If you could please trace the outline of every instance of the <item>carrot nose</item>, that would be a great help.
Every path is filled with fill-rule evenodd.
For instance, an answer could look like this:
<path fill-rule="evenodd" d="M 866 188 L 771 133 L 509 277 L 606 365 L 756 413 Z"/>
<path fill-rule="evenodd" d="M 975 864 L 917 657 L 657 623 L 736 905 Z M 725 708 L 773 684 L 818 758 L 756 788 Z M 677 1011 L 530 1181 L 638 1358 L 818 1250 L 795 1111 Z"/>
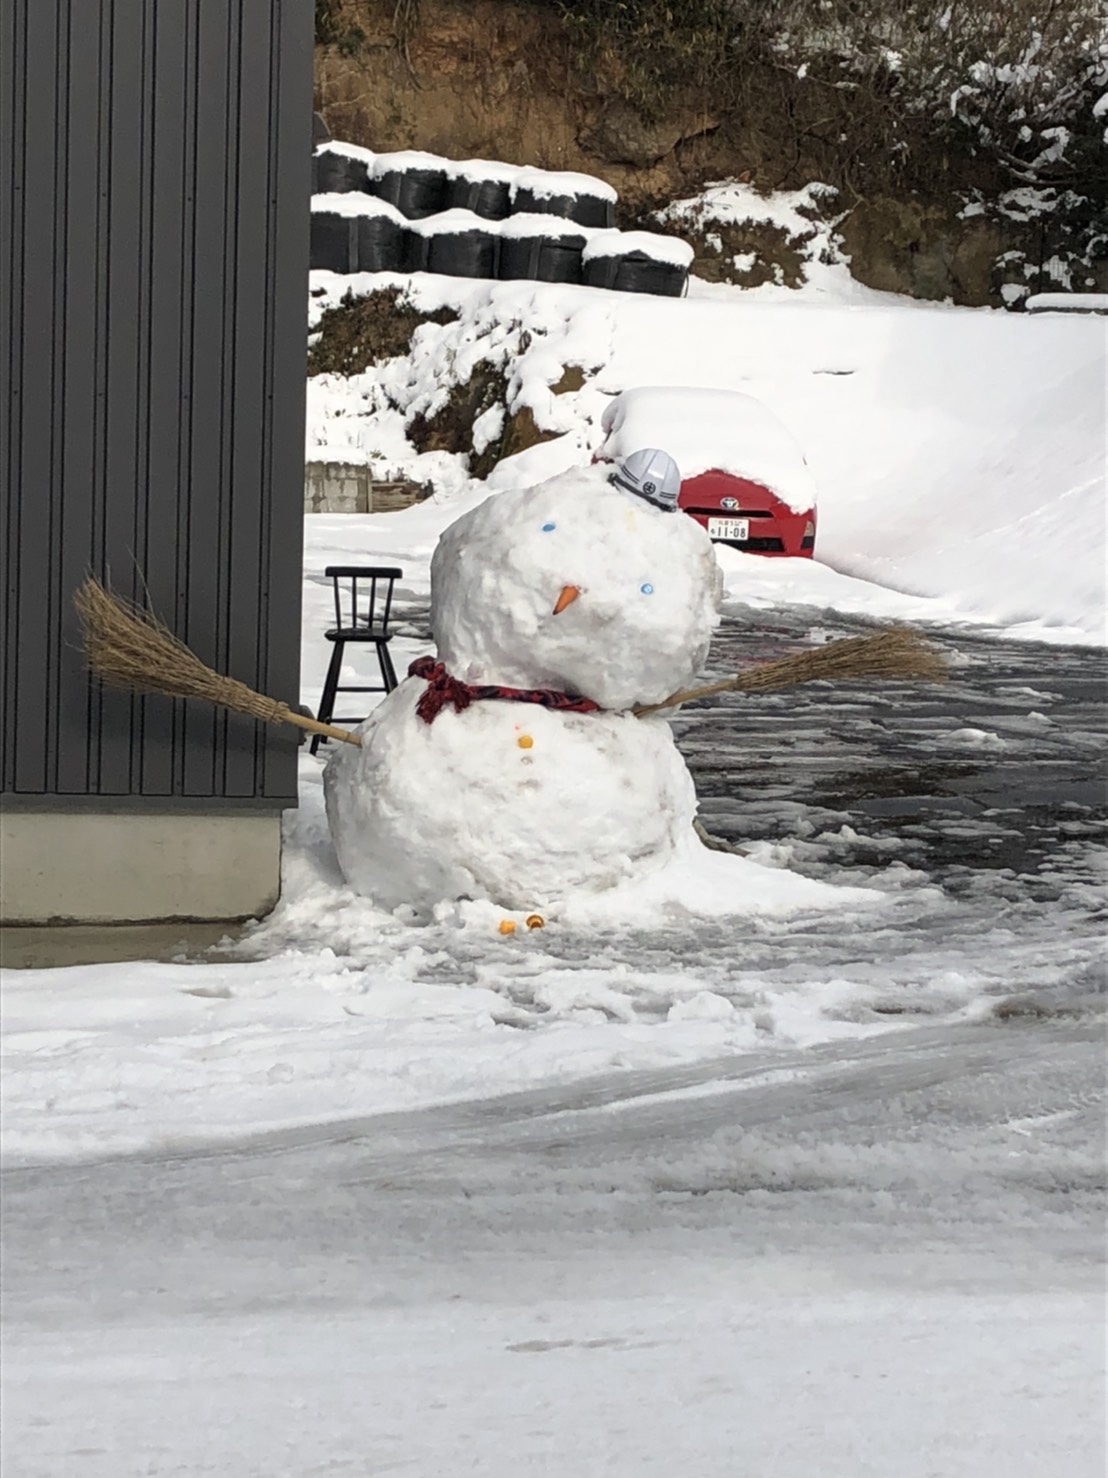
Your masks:
<path fill-rule="evenodd" d="M 553 614 L 557 615 L 562 613 L 566 608 L 576 600 L 581 593 L 580 588 L 573 585 L 568 585 L 563 587 L 553 608 Z"/>

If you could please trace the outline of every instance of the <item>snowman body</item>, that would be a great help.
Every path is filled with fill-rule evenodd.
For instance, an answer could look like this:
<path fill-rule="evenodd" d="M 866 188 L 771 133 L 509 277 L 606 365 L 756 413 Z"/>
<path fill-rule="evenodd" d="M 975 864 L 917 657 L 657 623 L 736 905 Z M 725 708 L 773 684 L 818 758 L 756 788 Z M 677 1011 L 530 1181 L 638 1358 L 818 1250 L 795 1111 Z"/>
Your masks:
<path fill-rule="evenodd" d="M 572 712 L 512 698 L 479 699 L 458 712 L 447 703 L 429 723 L 416 711 L 427 682 L 409 676 L 360 727 L 361 749 L 340 745 L 324 773 L 328 817 L 340 864 L 351 887 L 385 906 L 431 906 L 447 898 L 487 898 L 507 908 L 542 908 L 578 893 L 603 891 L 664 867 L 693 823 L 695 789 L 664 718 L 635 718 L 632 705 L 659 702 L 695 679 L 717 621 L 721 580 L 709 539 L 700 527 L 682 514 L 662 512 L 609 486 L 603 470 L 590 468 L 492 497 L 444 531 L 432 561 L 432 625 L 440 660 L 456 680 L 524 690 L 546 689 L 594 700 L 600 711 Z"/>
<path fill-rule="evenodd" d="M 350 886 L 388 908 L 407 903 L 425 907 L 443 899 L 487 898 L 511 909 L 543 908 L 578 893 L 605 891 L 663 863 L 691 821 L 696 802 L 691 779 L 664 720 L 636 718 L 630 713 L 564 713 L 512 702 L 482 701 L 457 714 L 448 707 L 429 725 L 415 712 L 425 682 L 408 677 L 362 726 L 362 749 L 344 746 L 327 771 L 328 816 L 339 857 Z"/>

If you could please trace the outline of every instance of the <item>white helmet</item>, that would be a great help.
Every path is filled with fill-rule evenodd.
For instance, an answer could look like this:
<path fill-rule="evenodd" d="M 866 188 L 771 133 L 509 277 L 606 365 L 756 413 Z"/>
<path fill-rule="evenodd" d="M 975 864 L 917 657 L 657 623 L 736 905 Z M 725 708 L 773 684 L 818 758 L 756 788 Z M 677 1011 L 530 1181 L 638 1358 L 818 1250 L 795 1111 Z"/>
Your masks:
<path fill-rule="evenodd" d="M 644 448 L 628 454 L 608 479 L 614 485 L 647 501 L 663 511 L 676 511 L 681 481 L 680 472 L 674 459 L 665 451 L 654 448 Z"/>

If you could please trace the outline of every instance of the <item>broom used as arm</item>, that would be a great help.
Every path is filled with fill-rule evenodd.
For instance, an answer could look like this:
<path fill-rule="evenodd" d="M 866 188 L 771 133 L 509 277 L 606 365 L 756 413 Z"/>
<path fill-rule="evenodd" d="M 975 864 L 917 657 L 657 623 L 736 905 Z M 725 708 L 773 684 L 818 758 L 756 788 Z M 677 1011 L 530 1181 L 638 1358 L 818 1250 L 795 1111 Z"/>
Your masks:
<path fill-rule="evenodd" d="M 105 683 L 134 691 L 154 692 L 177 698 L 197 698 L 268 722 L 289 724 L 361 747 L 360 737 L 343 728 L 312 719 L 209 668 L 152 613 L 109 591 L 92 576 L 77 591 L 73 600 L 83 628 L 87 665 Z M 943 657 L 917 634 L 905 628 L 891 628 L 872 636 L 849 638 L 757 666 L 718 682 L 673 694 L 663 702 L 634 709 L 639 717 L 725 691 L 771 691 L 807 682 L 866 679 L 940 681 L 947 676 Z"/>
<path fill-rule="evenodd" d="M 847 638 L 751 668 L 711 684 L 673 694 L 662 702 L 634 709 L 638 717 L 726 691 L 767 692 L 811 681 L 842 681 L 859 679 L 941 681 L 947 677 L 946 663 L 940 653 L 909 628 L 893 627 L 872 636 Z"/>
<path fill-rule="evenodd" d="M 195 698 L 272 723 L 287 724 L 360 746 L 360 738 L 343 728 L 315 720 L 289 708 L 287 704 L 259 694 L 240 681 L 219 674 L 207 666 L 152 613 L 106 589 L 95 577 L 89 576 L 77 590 L 73 601 L 83 630 L 85 654 L 89 668 L 106 684 L 134 691 L 156 693 L 177 698 Z"/>

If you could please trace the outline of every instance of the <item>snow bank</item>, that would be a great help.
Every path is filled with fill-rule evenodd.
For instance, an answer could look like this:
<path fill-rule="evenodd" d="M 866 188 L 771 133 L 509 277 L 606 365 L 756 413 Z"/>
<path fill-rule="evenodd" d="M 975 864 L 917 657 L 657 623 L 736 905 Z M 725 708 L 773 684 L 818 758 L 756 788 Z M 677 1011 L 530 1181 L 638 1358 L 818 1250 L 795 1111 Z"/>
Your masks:
<path fill-rule="evenodd" d="M 437 212 L 433 215 L 420 219 L 414 219 L 406 222 L 408 229 L 415 234 L 428 237 L 457 234 L 469 231 L 479 231 L 487 235 L 495 234 L 497 223 L 490 223 L 467 209 L 457 207 Z"/>
<path fill-rule="evenodd" d="M 665 386 L 737 391 L 759 400 L 794 436 L 821 497 L 816 559 L 845 579 L 823 581 L 831 598 L 863 596 L 859 581 L 877 589 L 863 603 L 880 615 L 882 589 L 892 609 L 903 613 L 908 596 L 934 602 L 934 619 L 985 623 L 1046 640 L 1105 641 L 1105 338 L 1102 320 L 1089 315 L 1017 314 L 909 303 L 853 286 L 836 301 L 827 286 L 793 294 L 714 287 L 704 295 L 673 301 L 548 284 L 475 284 L 400 277 L 429 308 L 450 300 L 462 315 L 456 324 L 420 329 L 409 356 L 349 381 L 313 381 L 309 390 L 309 458 L 368 462 L 383 475 L 408 475 L 437 489 L 431 510 L 446 527 L 454 500 L 535 482 L 590 459 L 604 442 L 604 408 L 625 388 Z M 404 433 L 407 419 L 443 404 L 449 384 L 465 380 L 482 357 L 504 365 L 508 375 L 507 412 L 529 407 L 538 426 L 555 437 L 499 464 L 485 484 L 471 481 L 463 455 L 415 453 Z M 792 561 L 727 561 L 730 597 L 741 598 L 746 583 L 764 599 L 773 586 L 814 588 L 814 573 L 791 570 Z M 382 281 L 312 274 L 324 304 Z M 581 390 L 552 394 L 566 364 L 586 371 Z"/>
<path fill-rule="evenodd" d="M 344 141 L 330 139 L 318 146 L 314 152 L 318 154 L 333 154 L 361 162 L 370 167 L 379 156 L 376 151 Z"/>
<path fill-rule="evenodd" d="M 588 227 L 560 216 L 527 212 L 519 212 L 496 223 L 494 228 L 499 236 L 510 239 L 543 236 L 556 239 L 568 238 L 588 241 L 597 228 Z"/>
<path fill-rule="evenodd" d="M 445 173 L 447 161 L 440 157 L 424 151 L 406 150 L 373 155 L 369 165 L 371 178 L 378 180 L 387 175 L 415 170 L 439 172 Z"/>
<path fill-rule="evenodd" d="M 728 280 L 762 301 L 794 299 L 796 290 L 785 283 L 780 261 L 774 261 L 771 245 L 766 259 L 761 256 L 767 227 L 799 262 L 806 295 L 833 301 L 865 301 L 875 295 L 852 279 L 836 228 L 841 212 L 837 209 L 838 193 L 833 187 L 816 182 L 796 191 L 758 192 L 750 185 L 730 180 L 710 184 L 698 195 L 675 201 L 657 213 L 656 219 L 664 228 L 698 238 L 703 252 L 718 255 L 725 284 L 701 284 L 701 291 L 726 295 L 734 291 Z M 750 228 L 751 249 L 728 257 L 729 247 L 724 243 L 733 228 Z M 756 288 L 744 281 L 759 264 L 771 275 Z"/>

